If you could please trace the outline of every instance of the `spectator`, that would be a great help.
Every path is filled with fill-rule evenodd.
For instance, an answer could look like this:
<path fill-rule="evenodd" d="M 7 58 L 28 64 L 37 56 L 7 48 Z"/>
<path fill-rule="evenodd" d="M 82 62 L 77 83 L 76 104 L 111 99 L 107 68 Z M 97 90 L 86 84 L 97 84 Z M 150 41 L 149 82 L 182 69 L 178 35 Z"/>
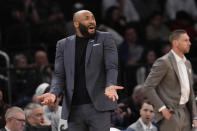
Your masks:
<path fill-rule="evenodd" d="M 171 45 L 168 43 L 166 43 L 161 46 L 161 50 L 160 53 L 161 51 L 161 56 L 162 56 L 168 53 L 171 49 Z"/>
<path fill-rule="evenodd" d="M 132 0 L 135 8 L 136 8 L 137 12 L 139 15 L 141 21 L 146 22 L 147 22 L 147 19 L 152 15 L 150 14 L 154 14 L 152 13 L 156 11 L 161 11 L 161 7 L 159 3 L 161 2 L 158 0 Z"/>
<path fill-rule="evenodd" d="M 59 104 L 62 99 L 62 94 L 58 96 L 55 102 L 48 105 L 44 105 L 43 108 L 45 118 L 46 118 L 51 121 L 52 131 L 58 131 L 59 122 L 61 118 L 62 106 L 59 105 Z"/>
<path fill-rule="evenodd" d="M 37 24 L 41 21 L 40 20 L 37 9 L 35 7 L 35 1 L 33 0 L 24 0 L 24 6 L 25 10 L 24 13 L 26 21 L 31 24 Z"/>
<path fill-rule="evenodd" d="M 113 29 L 123 36 L 123 34 L 126 23 L 125 17 L 121 14 L 120 8 L 117 6 L 113 6 L 109 8 L 106 13 L 104 20 L 105 25 L 107 25 L 109 27 Z"/>
<path fill-rule="evenodd" d="M 154 125 L 153 125 L 151 121 L 153 120 L 155 114 L 154 113 L 153 105 L 149 102 L 146 101 L 144 102 L 143 103 L 140 110 L 140 118 L 134 123 L 127 128 L 128 130 L 139 131 L 158 131 L 157 127 Z"/>
<path fill-rule="evenodd" d="M 146 36 L 147 40 L 163 41 L 167 41 L 168 39 L 169 33 L 170 35 L 170 30 L 164 23 L 164 19 L 163 15 L 159 12 L 154 12 L 150 18 L 150 20 L 148 26 L 146 28 Z"/>
<path fill-rule="evenodd" d="M 5 121 L 5 117 L 4 117 L 7 110 L 10 106 L 11 105 L 6 104 L 3 100 L 3 93 L 0 89 L 0 128 L 3 128 L 4 127 L 6 122 Z"/>
<path fill-rule="evenodd" d="M 134 6 L 132 1 L 130 0 L 102 0 L 103 14 L 105 14 L 108 9 L 113 6 L 116 6 L 120 8 L 121 14 L 125 16 L 126 22 L 137 21 L 139 21 L 140 20 L 139 15 Z"/>
<path fill-rule="evenodd" d="M 40 84 L 41 80 L 41 76 L 39 72 L 36 68 L 30 68 L 27 63 L 27 58 L 22 54 L 16 54 L 14 58 L 14 68 L 10 70 L 11 77 L 10 75 L 11 81 L 11 85 L 13 94 L 12 92 L 12 95 L 13 105 L 20 106 L 18 107 L 23 107 L 28 103 L 32 101 L 32 95 L 34 94 L 35 88 L 36 87 Z"/>
<path fill-rule="evenodd" d="M 170 18 L 168 19 L 174 20 L 176 16 L 176 13 L 179 11 L 183 11 L 187 12 L 187 13 L 192 15 L 193 18 L 196 18 L 197 16 L 197 10 L 195 2 L 195 0 L 167 0 L 166 3 L 166 7 L 165 11 L 167 15 Z"/>
<path fill-rule="evenodd" d="M 152 65 L 156 59 L 157 58 L 156 53 L 153 49 L 147 49 L 147 51 L 146 49 L 142 55 L 141 60 L 138 62 L 143 65 L 139 66 L 141 67 L 138 67 L 136 74 L 137 84 L 142 84 L 146 81 L 145 80 L 149 73 L 152 66 Z"/>
<path fill-rule="evenodd" d="M 173 22 L 170 26 L 171 30 L 183 29 L 186 30 L 186 31 L 188 34 L 191 40 L 196 40 L 197 38 L 197 32 L 194 27 L 193 22 L 194 22 L 191 16 L 187 12 L 183 11 L 178 11 L 176 14 L 176 18 L 174 22 L 174 24 Z"/>
<path fill-rule="evenodd" d="M 15 54 L 14 61 L 14 67 L 17 68 L 23 69 L 28 67 L 28 62 L 27 57 L 23 54 L 17 54 L 16 56 Z"/>
<path fill-rule="evenodd" d="M 47 83 L 42 83 L 36 88 L 35 93 L 36 94 L 34 94 L 32 99 L 34 100 L 31 100 L 35 103 L 41 104 L 39 103 L 41 102 L 37 100 L 36 97 L 41 95 L 49 91 L 50 89 L 50 85 Z"/>
<path fill-rule="evenodd" d="M 129 125 L 133 123 L 140 117 L 140 112 L 139 114 L 140 107 L 145 99 L 146 98 L 144 92 L 144 87 L 141 85 L 137 85 L 136 87 L 135 85 L 132 95 L 128 98 L 126 98 L 122 100 L 121 99 L 118 105 L 118 108 L 113 112 L 112 113 L 112 117 L 111 115 L 112 121 L 112 126 L 117 128 L 120 129 L 124 129 L 129 126 Z"/>
<path fill-rule="evenodd" d="M 51 122 L 45 119 L 44 120 L 44 115 L 42 106 L 38 104 L 33 103 L 29 103 L 25 108 L 25 110 L 24 108 L 26 118 L 27 122 L 26 120 L 26 125 L 24 129 L 24 131 L 51 131 Z"/>
<path fill-rule="evenodd" d="M 111 28 L 103 24 L 101 24 L 100 26 L 99 24 L 98 30 L 106 32 L 109 32 L 112 36 L 115 41 L 117 48 L 121 45 L 120 44 L 125 40 L 123 38 L 118 32 Z"/>
<path fill-rule="evenodd" d="M 25 116 L 24 112 L 21 108 L 17 107 L 12 107 L 8 109 L 5 115 L 6 123 L 5 127 L 1 129 L 0 130 L 1 131 L 23 131 L 25 124 Z"/>
<path fill-rule="evenodd" d="M 62 94 L 60 94 L 57 98 L 55 102 L 48 105 L 44 105 L 43 108 L 44 116 L 47 120 L 51 121 L 51 123 L 52 131 L 58 131 L 59 121 L 61 117 L 61 112 L 62 108 L 59 104 L 62 98 Z M 50 85 L 47 83 L 43 83 L 41 84 L 37 87 L 37 88 L 35 92 L 35 94 L 33 98 L 34 103 L 36 103 L 40 104 L 40 101 L 37 101 L 36 97 L 48 92 L 49 92 L 50 88 Z"/>
<path fill-rule="evenodd" d="M 35 56 L 33 57 L 35 57 L 35 61 L 34 66 L 39 69 L 42 79 L 42 82 L 45 82 L 50 83 L 52 78 L 53 72 L 48 60 L 47 52 L 46 52 L 42 50 L 39 50 L 35 52 Z"/>
<path fill-rule="evenodd" d="M 120 46 L 120 59 L 122 63 L 126 66 L 128 66 L 137 65 L 137 61 L 141 58 L 142 53 L 144 49 L 144 48 L 141 44 L 140 45 L 137 41 L 138 36 L 137 35 L 135 28 L 131 26 L 130 26 L 126 28 L 125 33 L 125 40 Z"/>
<path fill-rule="evenodd" d="M 130 108 L 124 103 L 119 103 L 118 106 L 118 108 L 112 112 L 111 116 L 112 126 L 113 127 L 120 129 L 124 129 L 128 126 L 130 115 L 131 117 L 131 113 L 132 113 Z"/>

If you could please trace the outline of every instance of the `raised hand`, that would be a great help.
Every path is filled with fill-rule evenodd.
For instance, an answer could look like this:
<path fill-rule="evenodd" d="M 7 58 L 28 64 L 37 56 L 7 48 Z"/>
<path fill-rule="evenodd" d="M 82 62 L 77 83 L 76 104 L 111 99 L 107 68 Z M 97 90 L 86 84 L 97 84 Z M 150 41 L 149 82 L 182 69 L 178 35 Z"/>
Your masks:
<path fill-rule="evenodd" d="M 46 93 L 42 95 L 37 97 L 36 99 L 38 100 L 42 100 L 41 104 L 43 105 L 47 105 L 55 102 L 56 96 L 54 94 L 50 93 Z"/>
<path fill-rule="evenodd" d="M 118 95 L 116 90 L 123 89 L 125 88 L 121 86 L 110 86 L 105 89 L 105 94 L 108 98 L 114 100 L 112 101 L 118 100 Z"/>

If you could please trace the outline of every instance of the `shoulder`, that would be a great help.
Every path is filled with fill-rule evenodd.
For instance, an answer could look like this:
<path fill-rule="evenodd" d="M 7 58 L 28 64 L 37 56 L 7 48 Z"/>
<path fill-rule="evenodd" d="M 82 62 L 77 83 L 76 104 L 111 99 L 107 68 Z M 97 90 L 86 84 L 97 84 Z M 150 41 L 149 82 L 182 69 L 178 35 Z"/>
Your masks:
<path fill-rule="evenodd" d="M 153 127 L 153 131 L 158 131 L 158 129 L 154 124 Z"/>
<path fill-rule="evenodd" d="M 65 38 L 61 39 L 57 41 L 57 45 L 59 42 L 60 44 L 64 44 L 68 41 L 73 40 L 75 40 L 76 36 L 77 35 L 71 35 L 73 36 L 69 36 Z"/>
<path fill-rule="evenodd" d="M 127 129 L 129 131 L 137 131 L 138 129 L 138 124 L 139 124 L 137 120 L 136 122 L 130 125 Z"/>
<path fill-rule="evenodd" d="M 99 35 L 109 35 L 110 33 L 109 32 L 105 32 L 96 30 L 96 34 Z"/>
<path fill-rule="evenodd" d="M 168 53 L 163 56 L 157 59 L 154 64 L 154 65 L 158 66 L 156 65 L 162 65 L 166 67 L 172 66 L 171 65 L 171 57 L 173 57 L 171 53 Z"/>
<path fill-rule="evenodd" d="M 112 35 L 108 32 L 98 31 L 97 29 L 96 33 L 96 37 L 99 38 L 105 38 L 112 37 Z"/>

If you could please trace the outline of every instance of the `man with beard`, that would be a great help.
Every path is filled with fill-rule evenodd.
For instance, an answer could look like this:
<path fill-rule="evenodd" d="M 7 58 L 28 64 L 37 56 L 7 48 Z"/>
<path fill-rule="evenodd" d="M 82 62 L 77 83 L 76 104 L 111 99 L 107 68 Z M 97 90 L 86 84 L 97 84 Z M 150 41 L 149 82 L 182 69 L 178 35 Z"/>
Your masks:
<path fill-rule="evenodd" d="M 57 42 L 55 65 L 54 77 L 52 81 L 50 93 L 44 94 L 37 98 L 43 100 L 42 104 L 48 104 L 54 102 L 56 97 L 64 89 L 64 94 L 62 106 L 62 119 L 67 120 L 68 124 L 68 131 L 109 131 L 110 127 L 110 111 L 117 107 L 116 101 L 118 97 L 116 90 L 124 88 L 116 85 L 118 70 L 118 56 L 116 46 L 114 41 L 109 33 L 96 31 L 96 22 L 94 16 L 90 11 L 86 10 L 82 10 L 75 13 L 73 17 L 73 21 L 76 31 L 76 35 L 71 36 L 61 40 Z"/>
<path fill-rule="evenodd" d="M 154 113 L 153 105 L 149 102 L 148 101 L 144 101 L 141 106 L 140 113 L 140 118 L 134 123 L 127 128 L 128 131 L 157 131 L 157 127 L 156 126 L 151 123 L 153 122 L 151 122 L 154 117 L 155 114 Z"/>

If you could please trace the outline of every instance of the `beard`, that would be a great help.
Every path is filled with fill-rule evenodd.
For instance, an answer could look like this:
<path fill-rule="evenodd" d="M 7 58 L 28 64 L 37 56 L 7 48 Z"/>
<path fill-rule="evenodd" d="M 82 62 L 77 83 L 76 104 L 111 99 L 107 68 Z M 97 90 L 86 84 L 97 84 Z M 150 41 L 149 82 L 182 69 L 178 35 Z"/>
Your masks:
<path fill-rule="evenodd" d="M 79 30 L 84 37 L 87 38 L 93 38 L 95 34 L 95 33 L 90 34 L 88 31 L 88 27 L 87 27 L 84 25 L 80 23 L 79 24 Z"/>

